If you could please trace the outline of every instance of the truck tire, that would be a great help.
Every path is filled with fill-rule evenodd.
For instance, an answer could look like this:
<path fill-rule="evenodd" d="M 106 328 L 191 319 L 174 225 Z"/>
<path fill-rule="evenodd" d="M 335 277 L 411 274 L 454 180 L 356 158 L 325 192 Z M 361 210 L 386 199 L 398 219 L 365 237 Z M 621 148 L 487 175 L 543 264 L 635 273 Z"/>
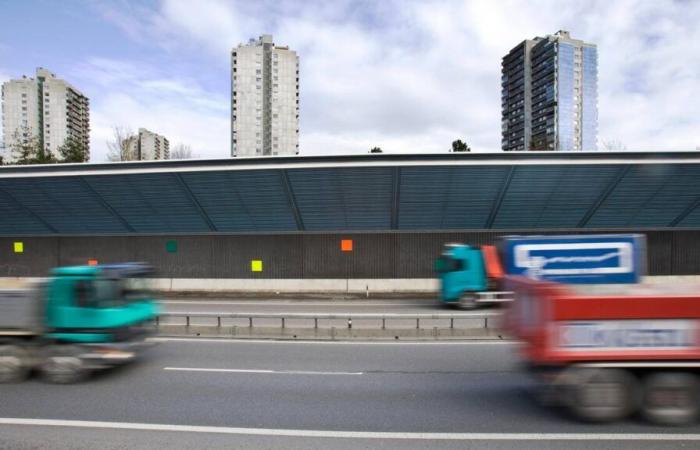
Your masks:
<path fill-rule="evenodd" d="M 14 383 L 23 381 L 28 375 L 30 370 L 29 357 L 28 353 L 21 347 L 14 345 L 2 345 L 0 348 L 0 383 Z"/>
<path fill-rule="evenodd" d="M 466 310 L 473 310 L 478 308 L 477 297 L 473 292 L 463 292 L 458 301 L 458 308 Z"/>
<path fill-rule="evenodd" d="M 700 412 L 700 381 L 696 375 L 683 372 L 660 372 L 651 374 L 644 380 L 644 387 L 642 407 L 642 413 L 646 419 L 654 423 L 668 425 L 685 425 L 693 422 L 697 419 Z"/>
<path fill-rule="evenodd" d="M 570 375 L 570 381 L 566 403 L 570 411 L 579 419 L 590 422 L 610 422 L 623 419 L 636 410 L 639 404 L 638 395 L 639 390 L 637 378 L 627 371 L 619 369 L 600 369 L 578 368 Z"/>
<path fill-rule="evenodd" d="M 74 347 L 57 346 L 46 353 L 41 365 L 41 372 L 44 379 L 48 382 L 58 384 L 69 384 L 79 382 L 88 374 L 83 361 L 80 357 L 80 350 Z"/>

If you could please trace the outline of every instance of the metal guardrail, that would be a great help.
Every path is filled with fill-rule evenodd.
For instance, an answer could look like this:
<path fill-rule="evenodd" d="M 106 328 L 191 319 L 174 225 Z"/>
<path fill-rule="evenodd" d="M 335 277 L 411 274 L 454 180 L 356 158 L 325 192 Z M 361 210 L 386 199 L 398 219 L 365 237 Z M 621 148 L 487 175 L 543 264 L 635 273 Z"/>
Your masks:
<path fill-rule="evenodd" d="M 462 319 L 483 320 L 483 328 L 488 328 L 490 318 L 500 317 L 500 313 L 490 313 L 486 312 L 481 314 L 468 313 L 460 314 L 449 313 L 427 314 L 405 314 L 401 313 L 389 314 L 376 314 L 368 313 L 346 314 L 285 313 L 183 313 L 171 312 L 169 313 L 162 313 L 156 318 L 155 323 L 157 327 L 164 325 L 161 319 L 176 318 L 185 318 L 185 327 L 195 326 L 191 322 L 191 318 L 217 318 L 216 324 L 217 328 L 222 328 L 222 319 L 247 319 L 249 328 L 254 328 L 254 319 L 280 319 L 280 327 L 285 329 L 287 320 L 314 320 L 314 329 L 319 329 L 319 320 L 327 320 L 344 321 L 347 325 L 347 329 L 352 329 L 353 320 L 382 320 L 382 330 L 386 329 L 387 321 L 406 320 L 416 320 L 416 329 L 420 329 L 420 320 L 450 320 L 449 328 L 454 330 L 454 321 Z M 183 326 L 179 324 L 167 324 L 175 326 Z"/>

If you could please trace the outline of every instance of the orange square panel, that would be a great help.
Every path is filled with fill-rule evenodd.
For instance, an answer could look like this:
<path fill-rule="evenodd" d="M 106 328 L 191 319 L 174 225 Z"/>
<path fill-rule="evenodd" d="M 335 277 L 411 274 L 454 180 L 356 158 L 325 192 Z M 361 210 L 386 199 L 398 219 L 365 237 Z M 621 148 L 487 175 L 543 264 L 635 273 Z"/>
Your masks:
<path fill-rule="evenodd" d="M 349 239 L 342 239 L 341 242 L 341 250 L 344 252 L 349 252 L 353 251 L 353 240 Z"/>
<path fill-rule="evenodd" d="M 88 265 L 90 266 L 94 266 L 98 265 L 98 260 L 94 259 L 89 259 L 88 261 Z"/>

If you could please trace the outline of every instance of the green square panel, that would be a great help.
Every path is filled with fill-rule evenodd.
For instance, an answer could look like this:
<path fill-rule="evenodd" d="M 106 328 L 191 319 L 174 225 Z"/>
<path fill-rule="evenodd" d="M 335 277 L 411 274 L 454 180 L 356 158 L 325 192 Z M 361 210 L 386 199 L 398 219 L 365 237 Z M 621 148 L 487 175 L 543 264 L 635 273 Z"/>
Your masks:
<path fill-rule="evenodd" d="M 169 253 L 177 253 L 177 241 L 175 240 L 168 240 L 166 243 L 166 251 Z"/>

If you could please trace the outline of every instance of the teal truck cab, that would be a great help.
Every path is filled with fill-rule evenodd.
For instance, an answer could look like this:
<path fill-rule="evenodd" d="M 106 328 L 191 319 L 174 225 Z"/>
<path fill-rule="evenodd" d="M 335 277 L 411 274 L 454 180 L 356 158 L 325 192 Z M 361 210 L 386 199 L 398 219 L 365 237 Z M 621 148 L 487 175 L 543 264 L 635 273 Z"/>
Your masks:
<path fill-rule="evenodd" d="M 506 302 L 511 299 L 511 293 L 502 291 L 499 288 L 503 273 L 494 246 L 484 246 L 480 248 L 462 244 L 446 244 L 434 267 L 441 281 L 441 299 L 444 303 L 468 309 L 472 309 L 481 304 Z"/>
<path fill-rule="evenodd" d="M 158 305 L 146 288 L 144 277 L 152 271 L 147 265 L 131 263 L 129 264 L 65 267 L 52 270 L 47 280 L 33 291 L 0 291 L 0 382 L 22 381 L 32 370 L 39 370 L 48 381 L 62 383 L 78 381 L 91 370 L 105 368 L 134 359 L 145 345 L 148 322 L 154 320 L 159 311 Z"/>
<path fill-rule="evenodd" d="M 441 300 L 447 304 L 473 308 L 480 304 L 512 301 L 513 294 L 502 287 L 505 274 L 518 275 L 572 285 L 613 285 L 638 283 L 645 272 L 646 264 L 645 236 L 637 234 L 616 234 L 612 235 L 575 235 L 503 236 L 498 239 L 497 246 L 476 247 L 463 244 L 447 244 L 434 265 L 441 283 Z"/>

